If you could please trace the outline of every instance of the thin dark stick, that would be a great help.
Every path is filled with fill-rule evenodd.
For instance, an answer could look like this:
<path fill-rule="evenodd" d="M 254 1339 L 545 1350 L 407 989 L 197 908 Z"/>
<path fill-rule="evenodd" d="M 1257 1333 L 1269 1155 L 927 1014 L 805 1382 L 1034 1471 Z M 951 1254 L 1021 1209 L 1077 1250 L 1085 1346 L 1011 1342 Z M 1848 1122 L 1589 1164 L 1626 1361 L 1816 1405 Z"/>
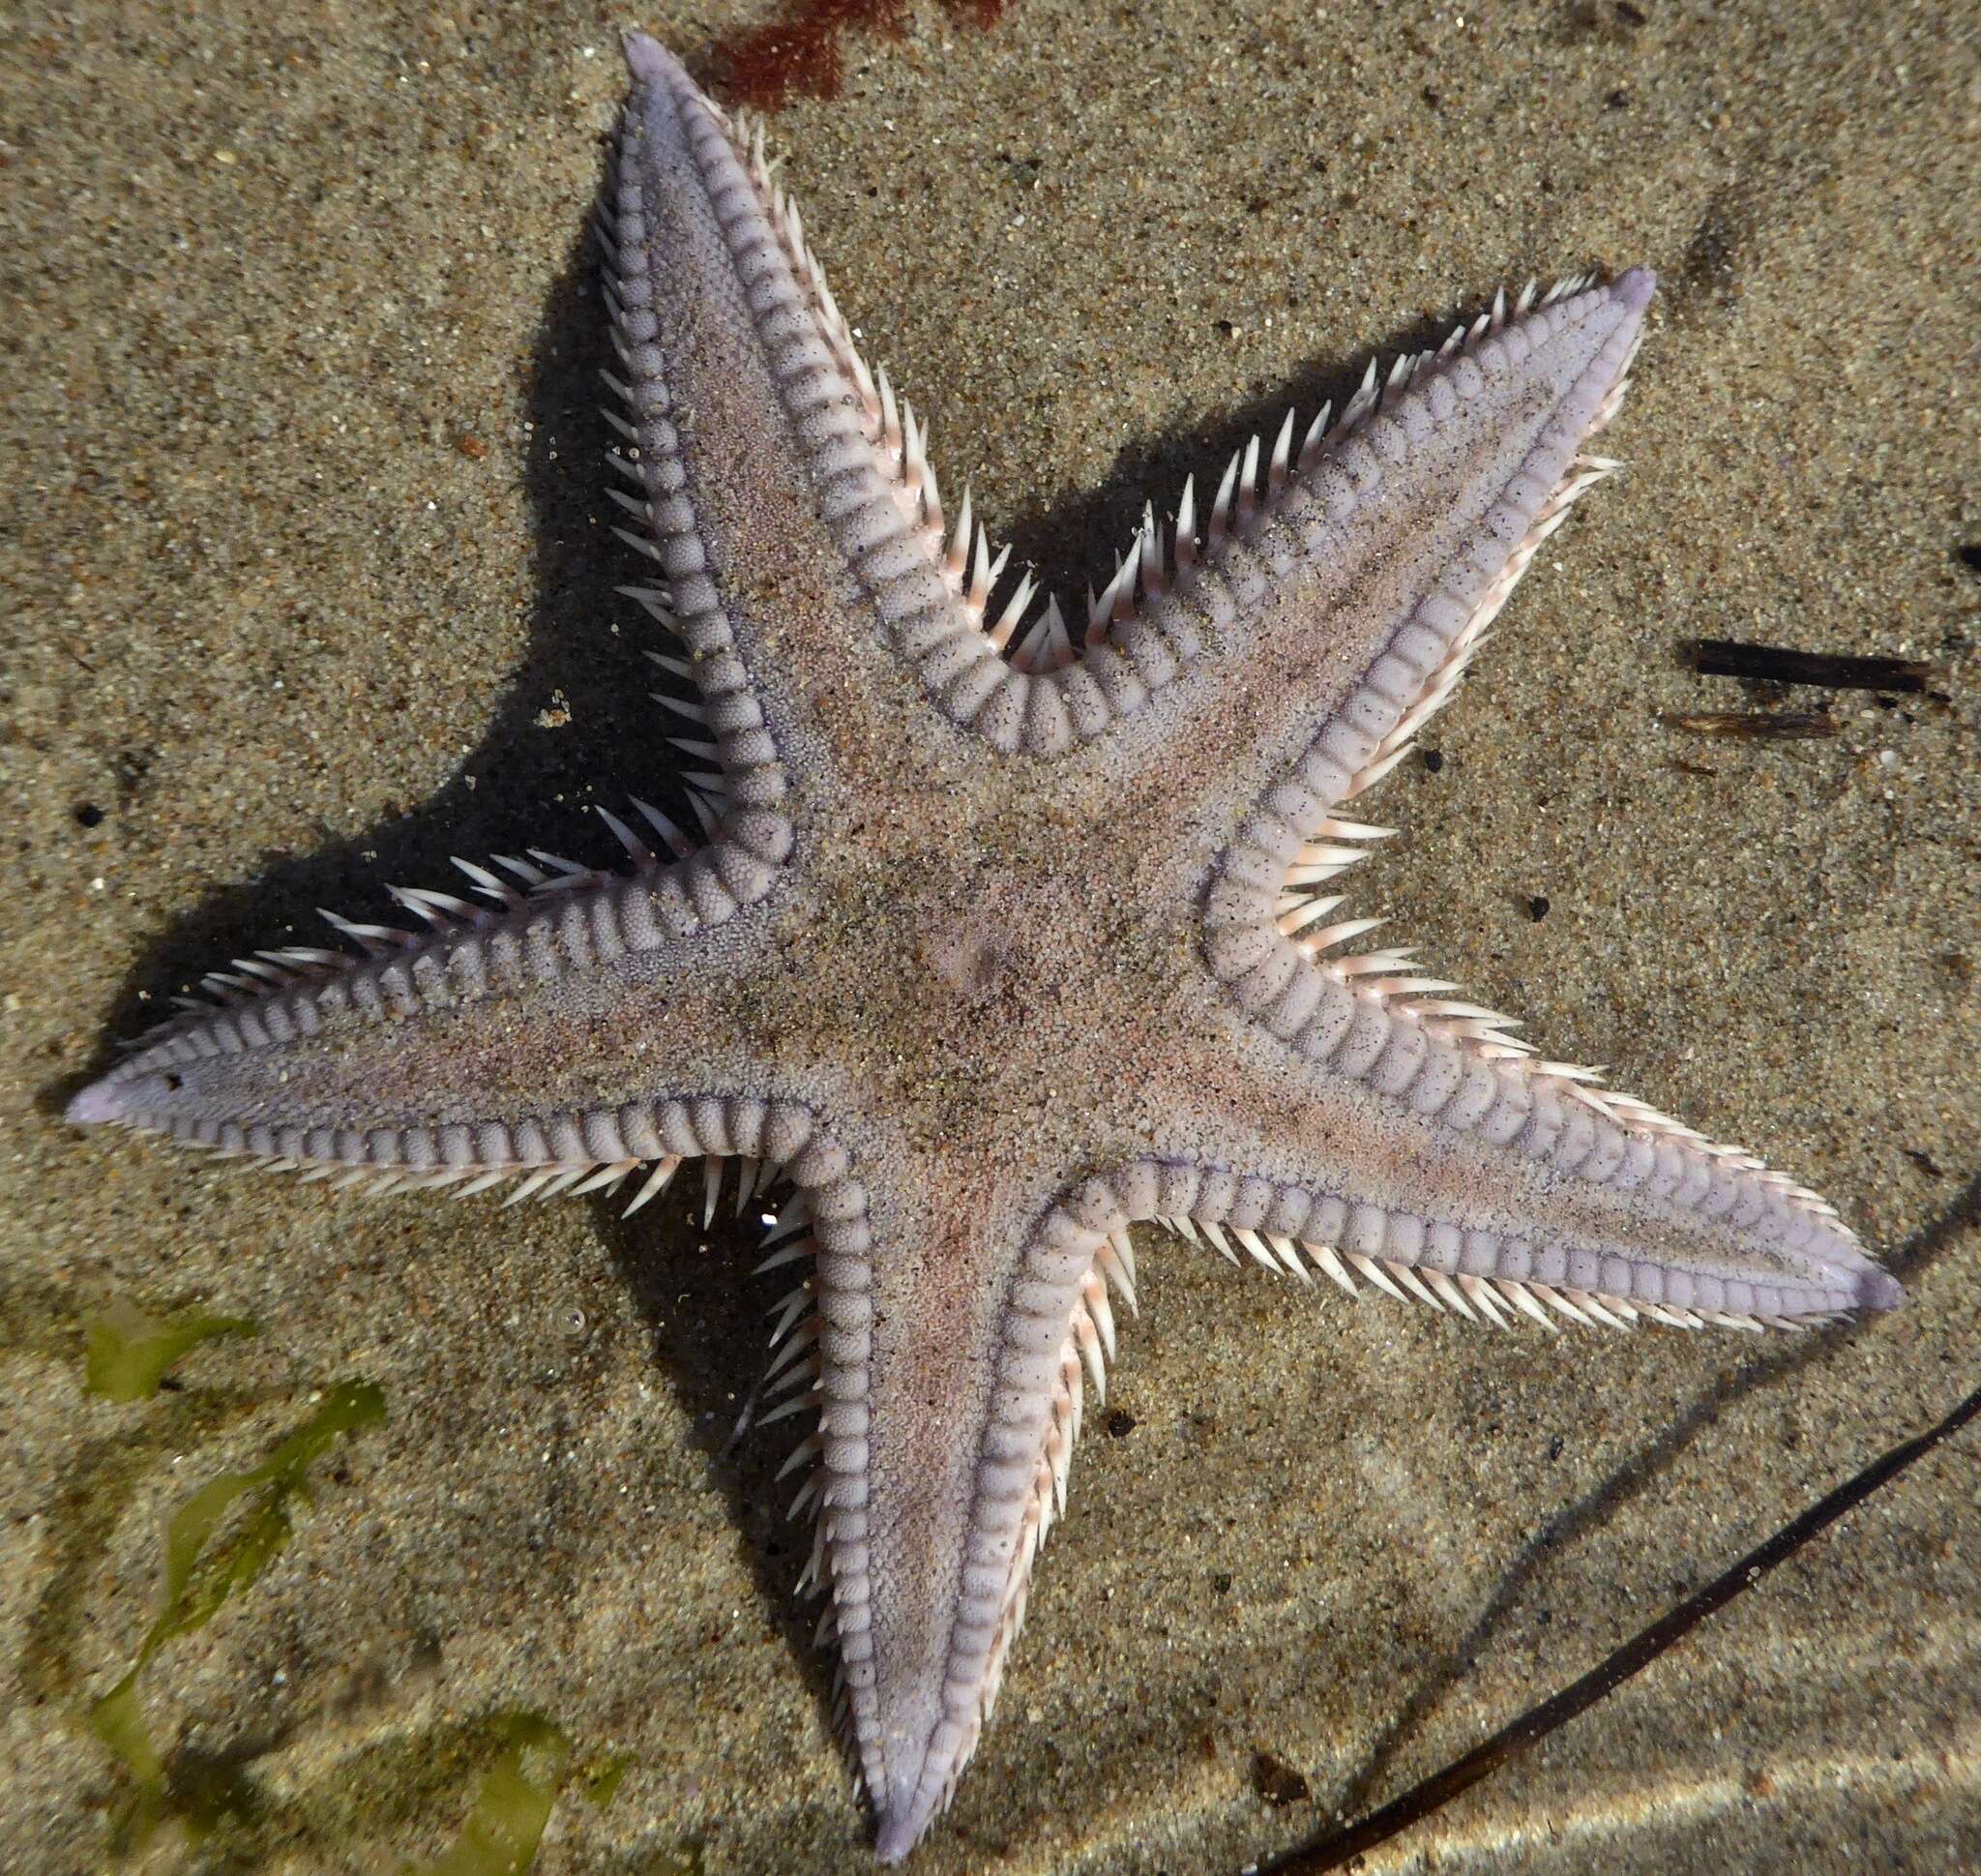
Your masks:
<path fill-rule="evenodd" d="M 1662 714 L 1658 719 L 1665 727 L 1706 735 L 1762 740 L 1815 739 L 1835 736 L 1840 731 L 1836 720 L 1825 712 L 1697 712 Z"/>
<path fill-rule="evenodd" d="M 1699 640 L 1690 646 L 1693 666 L 1700 674 L 1893 693 L 1921 693 L 1927 688 L 1932 669 L 1922 662 L 1887 657 L 1856 657 L 1802 652 L 1728 640 Z"/>
<path fill-rule="evenodd" d="M 1692 1628 L 1748 1589 L 1871 1495 L 1972 1420 L 1981 1410 L 1981 1389 L 1977 1389 L 1933 1428 L 1890 1450 L 1819 1501 L 1722 1574 L 1612 1653 L 1593 1670 L 1523 1715 L 1460 1759 L 1358 1822 L 1254 1865 L 1259 1876 L 1321 1876 L 1405 1831 L 1570 1720 L 1576 1718 L 1685 1637 Z"/>

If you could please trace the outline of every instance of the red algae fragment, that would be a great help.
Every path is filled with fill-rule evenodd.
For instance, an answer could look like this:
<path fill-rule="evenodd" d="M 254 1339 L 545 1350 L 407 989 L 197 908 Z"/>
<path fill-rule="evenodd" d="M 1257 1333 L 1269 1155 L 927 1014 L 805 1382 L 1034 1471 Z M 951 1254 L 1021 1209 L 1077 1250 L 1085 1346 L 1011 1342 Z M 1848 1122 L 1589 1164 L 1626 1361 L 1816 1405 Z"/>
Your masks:
<path fill-rule="evenodd" d="M 799 0 L 771 23 L 718 50 L 718 66 L 726 89 L 738 104 L 764 110 L 780 108 L 797 95 L 830 99 L 839 95 L 844 76 L 841 40 L 850 30 L 864 29 L 893 40 L 902 36 L 907 21 L 907 0 Z M 988 31 L 1003 14 L 1006 0 L 947 0 L 947 12 Z"/>

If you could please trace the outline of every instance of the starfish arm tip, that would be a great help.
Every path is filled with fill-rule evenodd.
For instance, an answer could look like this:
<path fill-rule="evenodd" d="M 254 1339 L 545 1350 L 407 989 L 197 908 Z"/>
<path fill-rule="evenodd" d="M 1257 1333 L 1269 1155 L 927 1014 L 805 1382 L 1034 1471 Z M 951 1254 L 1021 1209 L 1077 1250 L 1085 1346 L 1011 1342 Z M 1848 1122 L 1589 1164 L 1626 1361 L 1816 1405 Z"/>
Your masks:
<path fill-rule="evenodd" d="M 1855 1303 L 1858 1308 L 1877 1311 L 1885 1311 L 1904 1307 L 1906 1299 L 1905 1293 L 1899 1281 L 1886 1270 L 1877 1266 L 1869 1266 L 1857 1275 L 1855 1287 Z"/>
<path fill-rule="evenodd" d="M 1614 282 L 1611 290 L 1615 297 L 1634 312 L 1647 307 L 1655 292 L 1658 283 L 1655 272 L 1647 267 L 1638 266 L 1629 269 Z"/>
<path fill-rule="evenodd" d="M 122 1120 L 129 1111 L 125 1088 L 114 1076 L 106 1076 L 91 1083 L 74 1095 L 65 1108 L 64 1118 L 72 1124 L 82 1126 L 103 1124 Z"/>
<path fill-rule="evenodd" d="M 621 36 L 622 50 L 630 73 L 636 81 L 651 82 L 665 78 L 680 70 L 678 64 L 663 45 L 651 36 L 636 29 L 627 29 Z"/>

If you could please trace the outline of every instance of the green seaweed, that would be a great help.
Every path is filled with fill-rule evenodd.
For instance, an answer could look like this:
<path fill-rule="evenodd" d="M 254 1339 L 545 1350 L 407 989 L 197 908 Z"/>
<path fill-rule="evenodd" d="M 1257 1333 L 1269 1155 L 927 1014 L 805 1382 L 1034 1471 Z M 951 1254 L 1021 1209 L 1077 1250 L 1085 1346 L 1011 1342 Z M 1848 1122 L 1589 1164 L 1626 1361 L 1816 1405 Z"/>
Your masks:
<path fill-rule="evenodd" d="M 405 1876 L 523 1876 L 533 1861 L 570 1763 L 573 1745 L 562 1730 L 538 1713 L 499 1715 L 495 1725 L 508 1743 L 486 1775 L 457 1844 L 438 1860 L 428 1864 L 404 1864 Z"/>
<path fill-rule="evenodd" d="M 192 1868 L 201 1876 L 262 1876 L 270 1867 L 308 1871 L 313 1876 L 375 1876 L 400 1868 L 400 1861 L 382 1847 L 397 1836 L 439 1818 L 458 1819 L 481 1775 L 508 1736 L 487 1716 L 444 1721 L 371 1738 L 347 1752 L 336 1752 L 327 1763 L 310 1754 L 310 1775 L 297 1779 L 303 1766 L 292 1761 L 289 1775 L 277 1784 L 252 1777 L 254 1760 L 283 1742 L 275 1739 L 241 1744 L 221 1769 L 236 1777 L 249 1802 L 226 1808 L 222 1828 L 201 1845 Z M 188 1779 L 202 1775 L 184 1747 L 168 1756 L 175 1797 Z"/>
<path fill-rule="evenodd" d="M 627 1772 L 635 1762 L 634 1754 L 617 1752 L 587 1768 L 585 1773 L 585 1797 L 589 1802 L 601 1809 L 608 1806 L 616 1795 Z"/>
<path fill-rule="evenodd" d="M 172 1826 L 211 1871 L 254 1869 L 279 1847 L 347 1851 L 378 1826 L 380 1814 L 409 1818 L 441 1799 L 449 1781 L 458 1792 L 476 1759 L 486 1763 L 458 1839 L 439 1860 L 402 1866 L 408 1876 L 522 1876 L 531 1868 L 559 1796 L 574 1789 L 601 1809 L 612 1802 L 634 1761 L 630 1754 L 603 1754 L 578 1762 L 568 1735 L 542 1714 L 502 1712 L 463 1730 L 445 1728 L 382 1750 L 376 1770 L 400 1765 L 379 1788 L 369 1771 L 357 1773 L 365 1792 L 354 1805 L 349 1764 L 317 1788 L 278 1801 L 261 1790 L 247 1769 L 262 1749 L 213 1757 L 179 1749 L 162 1753 L 144 1718 L 140 1690 L 142 1671 L 170 1641 L 205 1626 L 229 1598 L 251 1586 L 293 1535 L 293 1503 L 311 1503 L 309 1472 L 341 1437 L 385 1419 L 384 1396 L 373 1384 L 348 1379 L 323 1391 L 307 1419 L 249 1470 L 220 1474 L 186 1497 L 166 1521 L 161 1606 L 127 1675 L 86 1711 L 87 1728 L 122 1767 L 127 1784 L 110 1821 L 109 1849 L 119 1859 L 142 1855 L 164 1827 Z M 145 1399 L 173 1361 L 207 1334 L 252 1329 L 251 1325 L 209 1316 L 163 1325 L 118 1302 L 90 1324 L 91 1388 L 115 1398 Z M 693 1840 L 666 1854 L 655 1876 L 700 1876 L 701 1847 Z M 176 1401 L 168 1419 L 206 1394 Z"/>
<path fill-rule="evenodd" d="M 114 1401 L 130 1402 L 152 1397 L 175 1361 L 200 1343 L 228 1333 L 254 1334 L 256 1325 L 245 1318 L 194 1313 L 170 1322 L 151 1317 L 127 1298 L 117 1297 L 84 1320 L 87 1392 Z"/>
<path fill-rule="evenodd" d="M 192 1451 L 265 1408 L 261 1395 L 213 1386 L 160 1395 L 134 1422 L 113 1435 L 83 1441 L 46 1502 L 45 1581 L 27 1621 L 22 1652 L 15 1665 L 23 1688 L 39 1700 L 61 1703 L 74 1697 L 81 1677 L 75 1664 L 78 1646 L 96 1628 L 98 1618 L 92 1602 L 103 1555 L 143 1486 L 174 1455 Z M 74 1354 L 79 1360 L 81 1344 L 78 1329 Z"/>
<path fill-rule="evenodd" d="M 569 1737 L 546 1716 L 528 1712 L 495 1715 L 490 1724 L 504 1750 L 484 1775 L 472 1808 L 454 1846 L 436 1861 L 402 1865 L 403 1876 L 524 1876 L 530 1868 L 557 1799 L 567 1782 L 577 1780 L 588 1802 L 600 1807 L 609 1804 L 635 1759 L 631 1753 L 614 1753 L 575 1766 Z M 699 1876 L 703 1865 L 700 1842 L 689 1839 L 653 1868 L 656 1876 Z"/>
<path fill-rule="evenodd" d="M 124 1766 L 132 1786 L 111 1819 L 111 1850 L 121 1857 L 142 1849 L 150 1840 L 169 1811 L 164 1766 L 143 1718 L 133 1670 L 110 1692 L 92 1705 L 86 1717 L 89 1729 Z"/>
<path fill-rule="evenodd" d="M 204 1626 L 231 1595 L 251 1585 L 293 1534 L 288 1504 L 295 1497 L 310 1504 L 307 1471 L 340 1435 L 385 1421 L 382 1390 L 371 1383 L 347 1379 L 326 1390 L 315 1413 L 257 1467 L 246 1472 L 221 1474 L 194 1493 L 172 1516 L 166 1527 L 166 1571 L 163 1608 L 141 1647 L 134 1674 L 170 1639 Z M 207 1555 L 215 1532 L 225 1512 L 238 1500 L 263 1486 L 268 1491 L 229 1543 Z"/>
<path fill-rule="evenodd" d="M 222 1474 L 195 1491 L 171 1516 L 165 1530 L 165 1577 L 161 1609 L 125 1678 L 90 1708 L 86 1720 L 92 1733 L 123 1763 L 133 1786 L 112 1821 L 112 1849 L 120 1854 L 140 1851 L 167 1817 L 183 1825 L 196 1843 L 225 1816 L 241 1816 L 251 1807 L 251 1795 L 240 1775 L 221 1769 L 216 1775 L 182 1778 L 169 1774 L 143 1722 L 135 1685 L 139 1673 L 168 1641 L 205 1626 L 228 1598 L 251 1585 L 292 1536 L 291 1500 L 310 1504 L 307 1471 L 340 1437 L 386 1418 L 382 1391 L 370 1382 L 347 1380 L 326 1389 L 314 1413 L 259 1465 L 246 1472 Z M 261 1495 L 227 1542 L 214 1543 L 222 1521 L 238 1501 L 255 1492 Z"/>

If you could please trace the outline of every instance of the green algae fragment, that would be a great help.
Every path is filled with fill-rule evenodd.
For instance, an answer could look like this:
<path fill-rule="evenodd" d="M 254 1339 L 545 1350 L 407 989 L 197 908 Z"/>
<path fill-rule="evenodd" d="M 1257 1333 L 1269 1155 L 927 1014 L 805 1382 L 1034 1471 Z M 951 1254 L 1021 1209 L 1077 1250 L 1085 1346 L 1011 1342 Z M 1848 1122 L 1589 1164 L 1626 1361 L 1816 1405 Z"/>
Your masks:
<path fill-rule="evenodd" d="M 383 1392 L 370 1382 L 347 1380 L 325 1390 L 314 1413 L 252 1470 L 222 1474 L 197 1490 L 169 1519 L 165 1533 L 165 1580 L 161 1612 L 143 1640 L 137 1659 L 121 1682 L 87 1711 L 88 1729 L 125 1765 L 133 1786 L 112 1820 L 112 1851 L 122 1854 L 140 1852 L 166 1819 L 180 1823 L 195 1844 L 225 1816 L 242 1814 L 249 1798 L 239 1778 L 183 1777 L 167 1772 L 143 1721 L 134 1684 L 141 1670 L 169 1640 L 204 1626 L 231 1595 L 251 1585 L 292 1535 L 290 1500 L 310 1504 L 307 1471 L 341 1435 L 385 1421 Z M 223 1517 L 237 1502 L 259 1491 L 262 1495 L 228 1542 L 216 1546 L 213 1539 Z"/>
<path fill-rule="evenodd" d="M 180 1357 L 203 1342 L 229 1333 L 254 1334 L 256 1325 L 249 1319 L 195 1313 L 171 1322 L 154 1318 L 121 1296 L 84 1320 L 87 1392 L 114 1401 L 130 1402 L 152 1397 L 168 1370 Z"/>
<path fill-rule="evenodd" d="M 627 1772 L 635 1762 L 634 1754 L 619 1752 L 587 1769 L 585 1784 L 585 1796 L 588 1802 L 601 1809 L 608 1805 L 616 1795 Z"/>
<path fill-rule="evenodd" d="M 295 1497 L 310 1504 L 307 1471 L 341 1434 L 385 1421 L 384 1396 L 375 1384 L 346 1380 L 326 1390 L 315 1413 L 259 1466 L 248 1472 L 222 1474 L 197 1490 L 173 1515 L 166 1527 L 166 1570 L 163 1608 L 140 1649 L 137 1666 L 142 1667 L 166 1641 L 206 1625 L 231 1594 L 251 1585 L 293 1534 L 288 1503 Z M 229 1544 L 206 1558 L 216 1528 L 234 1502 L 264 1486 L 268 1491 Z"/>
<path fill-rule="evenodd" d="M 455 1846 L 434 1862 L 403 1865 L 404 1876 L 526 1876 L 557 1798 L 572 1752 L 571 1742 L 561 1730 L 539 1714 L 519 1713 L 501 1717 L 497 1727 L 509 1743 L 484 1777 L 473 1806 Z"/>
<path fill-rule="evenodd" d="M 92 1705 L 87 1717 L 88 1728 L 123 1765 L 133 1783 L 112 1817 L 110 1836 L 112 1853 L 121 1856 L 140 1851 L 150 1840 L 166 1815 L 168 1806 L 163 1765 L 146 1726 L 138 1701 L 134 1667 L 112 1691 Z"/>

